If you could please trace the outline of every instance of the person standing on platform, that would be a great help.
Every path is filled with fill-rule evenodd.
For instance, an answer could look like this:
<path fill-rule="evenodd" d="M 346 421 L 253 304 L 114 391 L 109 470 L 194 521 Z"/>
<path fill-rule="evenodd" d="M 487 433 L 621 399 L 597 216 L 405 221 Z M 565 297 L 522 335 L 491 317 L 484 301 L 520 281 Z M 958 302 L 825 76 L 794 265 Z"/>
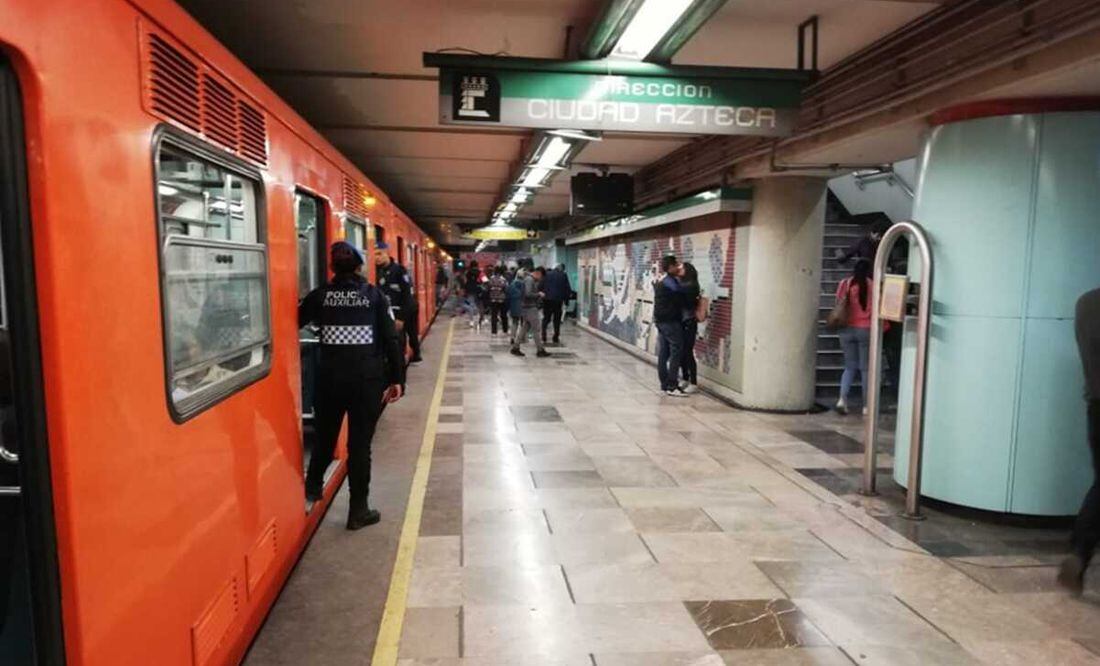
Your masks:
<path fill-rule="evenodd" d="M 866 414 L 866 391 L 871 321 L 871 311 L 873 283 L 871 262 L 865 259 L 861 259 L 856 262 L 851 276 L 841 281 L 836 292 L 836 298 L 838 302 L 845 298 L 847 302 L 847 321 L 838 332 L 839 340 L 844 359 L 844 368 L 841 378 L 840 394 L 835 409 L 841 415 L 848 415 L 848 398 L 857 371 L 861 380 L 861 390 L 863 394 L 864 414 Z"/>
<path fill-rule="evenodd" d="M 1059 583 L 1076 594 L 1082 594 L 1084 587 L 1084 577 L 1094 553 L 1100 542 L 1100 288 L 1083 294 L 1076 303 L 1075 324 L 1076 337 L 1085 379 L 1085 395 L 1087 403 L 1088 440 L 1094 468 L 1093 484 L 1085 497 L 1074 527 L 1072 538 L 1073 553 L 1062 562 L 1058 576 Z"/>
<path fill-rule="evenodd" d="M 680 367 L 684 344 L 683 312 L 685 308 L 682 288 L 678 279 L 682 274 L 682 266 L 673 255 L 663 257 L 660 264 L 662 278 L 654 284 L 653 320 L 658 332 L 658 374 L 662 392 L 668 397 L 687 397 L 686 393 L 679 387 Z"/>
<path fill-rule="evenodd" d="M 390 247 L 383 241 L 376 241 L 375 262 L 378 286 L 386 296 L 389 301 L 399 335 L 401 352 L 403 357 L 408 343 L 409 323 L 415 314 L 411 284 L 411 280 L 405 267 L 396 262 L 388 253 Z M 417 341 L 410 362 L 418 363 L 422 360 L 419 355 L 419 341 Z"/>
<path fill-rule="evenodd" d="M 370 285 L 360 273 L 366 258 L 350 243 L 340 241 L 331 246 L 331 264 L 334 274 L 331 282 L 310 292 L 299 305 L 299 326 L 319 325 L 320 355 L 314 404 L 317 441 L 311 455 L 306 478 L 306 498 L 315 502 L 323 497 L 324 475 L 330 464 L 345 415 L 348 420 L 348 474 L 351 499 L 346 527 L 352 531 L 379 522 L 381 513 L 369 507 L 369 487 L 371 479 L 371 441 L 384 403 L 396 402 L 404 395 L 403 364 L 398 335 L 388 302 L 382 291 Z"/>
<path fill-rule="evenodd" d="M 543 343 L 547 344 L 548 328 L 552 322 L 554 332 L 552 340 L 553 345 L 560 345 L 560 332 L 564 306 L 571 293 L 571 286 L 564 265 L 560 265 L 548 272 L 544 280 L 543 290 L 545 294 L 543 301 L 543 310 L 541 334 Z"/>
<path fill-rule="evenodd" d="M 506 300 L 509 316 L 511 323 L 512 334 L 511 339 L 513 347 L 515 347 L 523 314 L 523 303 L 524 279 L 526 276 L 526 270 L 521 267 L 511 274 L 506 293 Z"/>
<path fill-rule="evenodd" d="M 495 336 L 498 330 L 498 318 L 503 334 L 507 335 L 509 331 L 507 293 L 508 283 L 502 266 L 497 266 L 489 281 L 487 287 L 491 312 L 491 334 Z"/>
<path fill-rule="evenodd" d="M 684 336 L 681 363 L 681 370 L 683 374 L 683 380 L 678 387 L 689 394 L 698 392 L 698 380 L 697 361 L 695 355 L 695 347 L 698 334 L 698 321 L 696 312 L 701 298 L 701 292 L 697 270 L 690 262 L 683 262 L 683 274 L 679 281 L 683 294 L 684 308 L 682 317 L 684 330 Z"/>
<path fill-rule="evenodd" d="M 443 303 L 447 293 L 447 289 L 449 285 L 449 278 L 443 264 L 439 263 L 437 266 L 437 270 L 435 278 L 436 298 L 436 308 L 440 307 Z"/>
<path fill-rule="evenodd" d="M 540 324 L 539 309 L 539 301 L 544 295 L 540 288 L 545 272 L 542 267 L 538 267 L 523 277 L 522 313 L 512 345 L 511 354 L 520 357 L 525 356 L 521 349 L 528 333 L 532 333 L 538 350 L 536 356 L 542 358 L 552 356 L 546 350 L 538 329 Z"/>

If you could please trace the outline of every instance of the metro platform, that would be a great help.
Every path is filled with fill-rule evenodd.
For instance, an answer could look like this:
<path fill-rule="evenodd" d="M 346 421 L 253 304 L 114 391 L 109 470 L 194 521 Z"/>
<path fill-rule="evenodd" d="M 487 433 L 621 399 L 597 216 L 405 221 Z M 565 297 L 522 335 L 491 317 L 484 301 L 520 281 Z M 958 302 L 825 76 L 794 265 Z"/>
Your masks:
<path fill-rule="evenodd" d="M 1100 664 L 1100 578 L 1094 575 L 1082 599 L 1069 598 L 1055 583 L 1056 565 L 1066 548 L 1066 531 L 997 525 L 935 511 L 924 524 L 902 521 L 889 498 L 860 498 L 845 481 L 857 477 L 861 457 L 850 450 L 861 428 L 860 416 L 766 414 L 737 410 L 703 393 L 677 400 L 658 394 L 653 366 L 570 324 L 550 359 L 512 357 L 505 337 L 473 329 L 444 311 L 424 344 L 425 364 L 410 369 L 408 398 L 387 409 L 375 438 L 372 504 L 382 512 L 382 524 L 354 533 L 343 530 L 347 488 L 341 489 L 251 648 L 245 664 L 559 665 L 882 664 Z"/>

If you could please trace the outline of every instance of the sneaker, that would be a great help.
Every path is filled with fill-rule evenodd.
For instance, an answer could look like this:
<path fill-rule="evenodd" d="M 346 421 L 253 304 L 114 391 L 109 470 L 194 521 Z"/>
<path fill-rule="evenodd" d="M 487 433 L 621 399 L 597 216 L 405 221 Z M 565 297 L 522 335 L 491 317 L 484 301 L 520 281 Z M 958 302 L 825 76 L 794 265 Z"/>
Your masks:
<path fill-rule="evenodd" d="M 1061 564 L 1057 578 L 1057 582 L 1075 596 L 1079 596 L 1083 593 L 1084 585 L 1084 575 L 1087 567 L 1084 561 L 1079 555 L 1074 554 L 1066 557 Z"/>
<path fill-rule="evenodd" d="M 689 384 L 681 389 L 687 394 L 693 394 L 698 393 L 700 389 L 697 384 Z"/>
<path fill-rule="evenodd" d="M 677 387 L 678 388 L 667 389 L 663 392 L 667 397 L 684 398 L 689 397 L 688 394 L 681 390 Z"/>
<path fill-rule="evenodd" d="M 689 381 L 683 380 L 678 383 L 678 388 L 682 391 L 686 391 L 686 389 L 689 385 Z"/>
<path fill-rule="evenodd" d="M 539 358 L 545 358 L 550 357 L 553 355 L 552 354 L 548 352 L 543 349 L 544 350 L 539 350 L 536 355 Z"/>
<path fill-rule="evenodd" d="M 379 523 L 381 518 L 379 511 L 373 509 L 365 508 L 363 510 L 355 511 L 350 511 L 347 519 L 346 528 L 353 531 L 361 528 Z"/>
<path fill-rule="evenodd" d="M 514 348 L 510 350 L 510 354 L 514 356 L 520 357 L 524 357 L 525 355 L 521 350 L 517 348 Z"/>
<path fill-rule="evenodd" d="M 561 343 L 559 338 L 555 337 L 552 341 L 554 345 L 560 345 Z"/>
<path fill-rule="evenodd" d="M 409 360 L 409 365 L 417 365 L 422 363 L 423 359 L 420 355 L 416 355 Z"/>
<path fill-rule="evenodd" d="M 835 410 L 839 415 L 846 415 L 849 413 L 845 400 L 841 400 L 836 403 Z"/>

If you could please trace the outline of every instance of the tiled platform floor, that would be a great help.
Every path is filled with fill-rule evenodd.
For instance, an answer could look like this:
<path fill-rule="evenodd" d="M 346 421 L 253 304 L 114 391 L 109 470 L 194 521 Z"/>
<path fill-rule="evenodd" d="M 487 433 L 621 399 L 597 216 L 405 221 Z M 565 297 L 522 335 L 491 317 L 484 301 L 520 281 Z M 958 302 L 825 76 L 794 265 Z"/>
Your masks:
<path fill-rule="evenodd" d="M 1092 648 L 1100 626 L 1097 597 L 1073 601 L 1052 588 L 1052 570 L 1031 559 L 1011 577 L 998 576 L 998 568 L 1023 562 L 1007 558 L 963 564 L 939 559 L 904 539 L 864 511 L 830 493 L 793 468 L 843 470 L 859 466 L 846 434 L 858 436 L 859 420 L 828 415 L 776 416 L 737 412 L 703 395 L 676 401 L 655 393 L 652 367 L 584 333 L 571 330 L 553 359 L 511 358 L 503 341 L 460 327 L 446 381 L 440 437 L 418 549 L 401 652 L 405 664 L 831 664 L 1100 663 Z"/>
<path fill-rule="evenodd" d="M 941 558 L 894 532 L 889 504 L 860 507 L 842 483 L 860 463 L 845 436 L 858 438 L 859 417 L 762 415 L 738 411 L 701 394 L 682 401 L 657 394 L 652 366 L 569 326 L 552 359 L 509 357 L 504 339 L 456 326 L 400 649 L 402 666 L 606 665 L 993 664 L 1100 664 L 1100 571 L 1084 600 L 1069 599 L 1053 586 L 1053 555 L 957 553 L 959 558 Z M 308 664 L 364 664 L 370 656 L 329 650 Z M 356 611 L 344 607 L 324 622 L 336 628 Z M 348 578 L 333 574 L 332 586 L 348 586 Z"/>

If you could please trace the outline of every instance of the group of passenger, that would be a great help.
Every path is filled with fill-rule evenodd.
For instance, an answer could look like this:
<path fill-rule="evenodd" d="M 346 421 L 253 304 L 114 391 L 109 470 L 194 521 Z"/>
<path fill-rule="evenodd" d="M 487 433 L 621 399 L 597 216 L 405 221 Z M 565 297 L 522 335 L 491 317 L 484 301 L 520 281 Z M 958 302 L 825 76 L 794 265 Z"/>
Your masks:
<path fill-rule="evenodd" d="M 454 316 L 465 315 L 471 327 L 480 329 L 486 317 L 490 320 L 491 335 L 495 337 L 499 333 L 510 336 L 512 355 L 522 357 L 526 355 L 521 349 L 529 336 L 534 338 L 538 358 L 551 357 L 546 347 L 561 345 L 561 329 L 565 306 L 573 294 L 565 266 L 560 264 L 549 270 L 526 261 L 511 267 L 500 264 L 482 268 L 474 259 L 464 272 L 455 277 L 458 307 Z"/>
<path fill-rule="evenodd" d="M 708 303 L 703 297 L 696 268 L 690 263 L 680 263 L 675 256 L 669 255 L 662 259 L 660 265 L 661 276 L 654 286 L 653 321 L 658 333 L 658 376 L 661 390 L 666 396 L 682 398 L 698 391 L 698 377 L 697 364 L 694 351 L 698 334 L 698 324 L 706 320 Z"/>

